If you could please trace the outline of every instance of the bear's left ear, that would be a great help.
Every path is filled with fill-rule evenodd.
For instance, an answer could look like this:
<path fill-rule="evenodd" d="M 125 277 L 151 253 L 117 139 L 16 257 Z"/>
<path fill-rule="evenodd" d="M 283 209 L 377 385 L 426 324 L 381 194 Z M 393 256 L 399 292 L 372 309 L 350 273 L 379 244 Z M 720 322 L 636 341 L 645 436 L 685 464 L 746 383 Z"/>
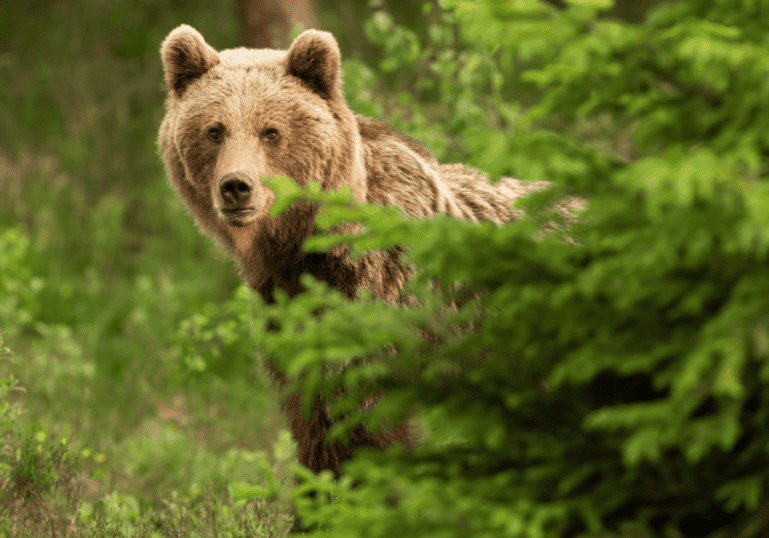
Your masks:
<path fill-rule="evenodd" d="M 217 52 L 207 44 L 201 34 L 191 26 L 181 25 L 170 33 L 161 46 L 161 55 L 164 67 L 167 86 L 169 91 L 177 98 L 181 97 L 188 85 L 193 81 L 199 78 L 220 62 Z"/>
<path fill-rule="evenodd" d="M 330 33 L 314 30 L 306 30 L 295 39 L 287 53 L 287 73 L 296 76 L 306 83 L 308 87 L 325 99 L 330 99 L 338 96 L 341 73 L 341 54 L 337 42 Z"/>

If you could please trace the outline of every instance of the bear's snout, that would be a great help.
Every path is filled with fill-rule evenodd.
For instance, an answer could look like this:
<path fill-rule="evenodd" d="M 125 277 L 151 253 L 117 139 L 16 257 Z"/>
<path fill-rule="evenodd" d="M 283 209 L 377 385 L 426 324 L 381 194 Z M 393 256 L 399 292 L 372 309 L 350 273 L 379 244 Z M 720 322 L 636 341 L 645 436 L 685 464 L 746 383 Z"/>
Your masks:
<path fill-rule="evenodd" d="M 226 207 L 241 208 L 249 202 L 253 193 L 254 187 L 254 183 L 247 174 L 240 172 L 233 172 L 223 175 L 219 183 L 219 192 L 223 202 Z"/>
<path fill-rule="evenodd" d="M 249 174 L 243 171 L 225 173 L 218 182 L 218 209 L 220 216 L 234 226 L 244 226 L 255 218 L 265 201 L 254 195 L 256 184 Z"/>

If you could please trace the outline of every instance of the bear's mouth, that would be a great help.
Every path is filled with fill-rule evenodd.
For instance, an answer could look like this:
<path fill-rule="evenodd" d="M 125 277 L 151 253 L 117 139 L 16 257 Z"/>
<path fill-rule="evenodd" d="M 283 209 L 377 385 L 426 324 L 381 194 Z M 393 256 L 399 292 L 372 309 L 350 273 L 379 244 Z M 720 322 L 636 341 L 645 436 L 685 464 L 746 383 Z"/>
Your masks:
<path fill-rule="evenodd" d="M 223 208 L 219 210 L 223 216 L 231 225 L 240 226 L 246 225 L 257 213 L 256 208 L 252 207 L 245 208 L 237 208 L 227 209 Z"/>

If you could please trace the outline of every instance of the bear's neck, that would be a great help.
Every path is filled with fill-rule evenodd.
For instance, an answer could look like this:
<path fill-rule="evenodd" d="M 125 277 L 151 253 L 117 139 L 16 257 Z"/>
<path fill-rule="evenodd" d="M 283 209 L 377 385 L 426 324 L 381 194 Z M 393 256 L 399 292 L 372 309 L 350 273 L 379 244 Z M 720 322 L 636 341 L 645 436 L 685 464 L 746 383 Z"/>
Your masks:
<path fill-rule="evenodd" d="M 269 217 L 255 228 L 249 249 L 243 250 L 237 249 L 236 253 L 244 276 L 251 288 L 259 292 L 267 303 L 273 303 L 275 289 L 281 289 L 291 298 L 305 290 L 300 281 L 300 276 L 306 272 L 352 298 L 359 284 L 358 272 L 356 266 L 349 258 L 347 247 L 336 247 L 328 252 L 305 252 L 302 248 L 303 241 L 319 232 L 313 223 L 318 210 L 317 205 L 306 202 L 298 202 L 293 204 L 286 212 L 277 217 Z"/>

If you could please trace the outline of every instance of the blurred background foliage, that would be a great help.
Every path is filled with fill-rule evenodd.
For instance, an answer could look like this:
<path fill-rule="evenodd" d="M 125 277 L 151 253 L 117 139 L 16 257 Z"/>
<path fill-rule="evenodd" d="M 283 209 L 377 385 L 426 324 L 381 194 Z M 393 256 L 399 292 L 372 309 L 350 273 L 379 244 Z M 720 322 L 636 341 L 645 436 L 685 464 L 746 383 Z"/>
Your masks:
<path fill-rule="evenodd" d="M 324 475 L 301 486 L 319 494 L 297 501 L 304 521 L 325 536 L 761 536 L 769 529 L 767 349 L 767 159 L 769 152 L 767 0 L 612 2 L 608 0 L 350 1 L 80 1 L 0 3 L 0 328 L 11 353 L 0 345 L 0 536 L 216 536 L 273 536 L 287 531 L 293 448 L 279 409 L 279 397 L 256 361 L 255 343 L 263 344 L 288 370 L 305 372 L 301 385 L 309 393 L 347 387 L 348 397 L 335 404 L 340 415 L 362 419 L 353 409 L 374 383 L 388 390 L 370 421 L 397 419 L 418 408 L 424 442 L 415 453 L 367 454 L 349 466 L 350 479 L 336 486 Z M 422 272 L 412 288 L 422 306 L 407 312 L 376 303 L 345 304 L 321 285 L 295 302 L 265 309 L 240 283 L 228 257 L 197 230 L 164 178 L 155 145 L 164 100 L 158 44 L 178 23 L 192 24 L 218 49 L 245 45 L 285 47 L 305 20 L 334 33 L 344 53 L 344 92 L 354 111 L 384 120 L 426 144 L 442 162 L 470 163 L 492 174 L 553 181 L 559 186 L 524 203 L 530 218 L 500 230 L 442 219 L 406 223 L 390 212 L 365 211 L 331 197 L 325 223 L 351 217 L 367 223 L 370 244 L 405 243 Z M 585 195 L 591 202 L 572 230 L 543 236 L 539 231 L 557 218 L 547 210 L 561 196 Z M 327 359 L 349 360 L 365 349 L 375 356 L 385 342 L 397 342 L 402 352 L 385 366 L 349 370 L 329 378 Z M 468 281 L 484 298 L 447 313 L 428 282 Z M 320 303 L 329 309 L 324 317 L 268 335 L 261 330 L 266 315 L 304 320 Z M 415 337 L 414 326 L 435 333 L 438 346 Z M 477 330 L 455 334 L 450 325 L 470 320 Z"/>

